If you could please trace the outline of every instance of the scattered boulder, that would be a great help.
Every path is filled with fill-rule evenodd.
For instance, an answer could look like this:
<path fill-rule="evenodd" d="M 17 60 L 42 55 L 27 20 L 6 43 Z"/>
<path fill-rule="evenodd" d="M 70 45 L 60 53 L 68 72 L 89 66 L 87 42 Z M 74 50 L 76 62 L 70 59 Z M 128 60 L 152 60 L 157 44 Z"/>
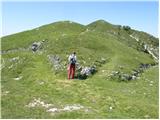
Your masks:
<path fill-rule="evenodd" d="M 76 78 L 81 79 L 85 79 L 94 74 L 97 72 L 97 67 L 103 66 L 101 65 L 106 63 L 106 59 L 102 57 L 100 59 L 93 62 L 92 61 L 92 65 L 90 66 L 81 66 L 78 62 L 76 65 Z M 85 61 L 81 61 L 85 64 L 87 62 Z"/>
<path fill-rule="evenodd" d="M 77 71 L 78 72 L 77 77 L 79 79 L 85 79 L 90 76 L 92 75 L 97 71 L 95 66 L 88 67 L 84 67 L 80 66 Z"/>
<path fill-rule="evenodd" d="M 133 79 L 134 77 L 134 79 L 136 78 L 131 75 L 118 71 L 114 71 L 107 77 L 113 78 L 111 79 L 116 79 L 120 81 L 128 81 Z"/>
<path fill-rule="evenodd" d="M 23 76 L 18 76 L 20 77 L 12 78 L 17 81 L 22 79 Z"/>
<path fill-rule="evenodd" d="M 131 80 L 132 78 L 132 76 L 127 74 L 121 74 L 121 80 L 125 81 L 126 80 Z"/>
<path fill-rule="evenodd" d="M 57 55 L 48 55 L 49 60 L 50 60 L 54 67 L 54 68 L 56 71 L 62 69 L 62 65 L 60 64 L 61 62 L 61 60 L 59 56 Z"/>
<path fill-rule="evenodd" d="M 34 42 L 32 45 L 32 51 L 35 52 L 40 48 L 41 44 L 41 42 Z"/>
<path fill-rule="evenodd" d="M 145 64 L 141 63 L 139 68 L 146 69 L 150 67 L 152 66 L 149 64 Z"/>
<path fill-rule="evenodd" d="M 46 103 L 39 98 L 37 99 L 35 98 L 34 100 L 27 105 L 25 106 L 30 108 L 39 107 L 43 107 L 47 109 L 48 108 L 53 106 L 53 104 L 50 104 Z"/>
<path fill-rule="evenodd" d="M 145 70 L 152 66 L 155 66 L 155 64 L 147 64 L 141 63 L 139 67 L 140 68 L 135 69 L 131 71 L 131 74 L 127 74 L 119 71 L 111 71 L 113 72 L 109 75 L 107 76 L 113 79 L 116 79 L 120 81 L 125 81 L 134 80 L 138 79 L 139 75 L 143 73 L 144 71 Z"/>
<path fill-rule="evenodd" d="M 79 110 L 87 112 L 89 112 L 90 107 L 86 107 L 81 105 L 82 104 L 74 104 L 66 105 L 56 106 L 58 105 L 54 106 L 56 105 L 49 103 L 47 103 L 40 98 L 36 99 L 35 97 L 31 102 L 24 106 L 26 107 L 34 109 L 35 108 L 39 107 L 44 108 L 46 112 L 54 113 L 65 112 L 70 112 Z"/>
<path fill-rule="evenodd" d="M 40 49 L 41 49 L 42 45 L 46 40 L 46 39 L 43 40 L 39 42 L 36 42 L 32 43 L 32 44 L 31 48 L 33 52 L 35 52 Z"/>
<path fill-rule="evenodd" d="M 12 58 L 8 61 L 12 62 L 15 62 L 19 60 L 19 56 L 17 57 Z"/>
<path fill-rule="evenodd" d="M 75 78 L 83 80 L 81 79 L 85 79 L 94 74 L 97 72 L 97 69 L 98 65 L 99 65 L 101 65 L 105 63 L 106 61 L 106 59 L 104 58 L 100 58 L 100 59 L 94 62 L 92 62 L 92 65 L 86 66 L 84 65 L 83 67 L 79 62 L 83 63 L 85 62 L 86 64 L 86 61 L 83 60 L 78 62 L 76 63 L 76 67 Z M 66 62 L 62 61 L 60 57 L 57 55 L 48 55 L 48 58 L 51 63 L 52 64 L 55 71 L 55 75 L 56 73 L 60 73 L 60 74 L 65 71 L 66 73 L 66 67 L 68 64 L 68 62 Z M 93 63 L 97 63 L 99 64 L 95 64 Z M 68 57 L 67 55 L 66 57 Z"/>
<path fill-rule="evenodd" d="M 139 72 L 140 71 L 134 70 L 131 72 L 133 76 L 138 76 Z"/>
<path fill-rule="evenodd" d="M 130 37 L 134 39 L 138 42 L 139 42 L 139 38 L 137 37 L 133 34 L 128 36 L 130 36 Z"/>
<path fill-rule="evenodd" d="M 137 78 L 134 74 L 132 77 L 132 80 L 135 80 Z"/>
<path fill-rule="evenodd" d="M 86 67 L 81 70 L 81 75 L 85 75 L 88 76 L 92 74 L 96 71 L 95 67 L 91 66 L 93 67 Z"/>
<path fill-rule="evenodd" d="M 146 53 L 151 55 L 156 62 L 157 64 L 159 61 L 159 47 L 155 46 L 151 45 L 153 44 L 150 45 L 144 42 L 140 42 L 140 46 L 143 48 L 140 50 Z"/>

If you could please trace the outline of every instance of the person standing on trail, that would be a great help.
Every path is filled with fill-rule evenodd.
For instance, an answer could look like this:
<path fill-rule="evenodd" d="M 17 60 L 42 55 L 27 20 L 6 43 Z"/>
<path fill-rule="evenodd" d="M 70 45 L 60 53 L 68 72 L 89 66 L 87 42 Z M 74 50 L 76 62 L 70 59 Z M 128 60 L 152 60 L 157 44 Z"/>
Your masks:
<path fill-rule="evenodd" d="M 77 62 L 76 52 L 74 52 L 69 56 L 68 60 L 69 60 L 68 73 L 68 78 L 69 80 L 72 74 L 72 79 L 74 79 L 75 71 L 76 62 Z"/>

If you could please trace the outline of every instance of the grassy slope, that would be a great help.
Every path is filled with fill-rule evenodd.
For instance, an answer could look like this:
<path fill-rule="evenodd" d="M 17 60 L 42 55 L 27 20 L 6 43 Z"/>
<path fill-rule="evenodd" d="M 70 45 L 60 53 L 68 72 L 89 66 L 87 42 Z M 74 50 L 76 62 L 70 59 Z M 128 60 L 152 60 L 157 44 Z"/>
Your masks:
<path fill-rule="evenodd" d="M 33 67 L 29 66 L 25 67 L 22 74 L 23 76 L 22 80 L 18 81 L 13 80 L 12 77 L 3 78 L 4 76 L 2 75 L 2 91 L 10 91 L 7 96 L 2 96 L 2 117 L 5 118 L 144 118 L 147 116 L 150 118 L 158 118 L 158 82 L 158 67 L 152 68 L 146 71 L 139 80 L 134 81 L 126 83 L 122 82 L 121 83 L 112 81 L 106 80 L 106 76 L 101 73 L 100 71 L 94 76 L 85 81 L 81 81 L 77 80 L 73 81 L 68 81 L 65 79 L 60 79 L 55 76 L 50 71 L 49 66 L 46 65 L 41 61 L 37 59 L 34 62 L 34 59 L 37 58 L 42 59 L 39 55 L 32 59 L 32 64 L 36 65 Z M 68 104 L 72 104 L 79 103 L 84 106 L 91 107 L 91 113 L 85 113 L 81 111 L 71 112 L 66 112 L 58 113 L 53 116 L 46 112 L 44 108 L 34 108 L 30 109 L 24 106 L 34 99 L 32 98 L 40 98 L 47 103 L 51 103 L 57 106 L 62 106 Z M 113 110 L 109 110 L 109 106 L 113 106 Z M 153 86 L 149 86 L 151 81 L 153 81 Z M 43 81 L 45 83 L 42 85 L 38 84 Z M 7 73 L 12 73 L 11 71 Z"/>
<path fill-rule="evenodd" d="M 119 69 L 119 65 L 124 66 L 123 72 L 129 72 L 133 69 L 138 67 L 140 63 L 154 63 L 150 56 L 146 54 L 137 51 L 131 47 L 127 47 L 124 43 L 120 42 L 117 37 L 95 31 L 87 31 L 85 27 L 78 24 L 67 22 L 55 23 L 41 27 L 37 31 L 36 29 L 2 38 L 2 50 L 7 50 L 15 48 L 24 47 L 26 48 L 30 46 L 33 41 L 37 40 L 48 39 L 46 46 L 42 49 L 43 53 L 41 54 L 34 54 L 30 51 L 19 51 L 14 53 L 10 53 L 2 55 L 2 64 L 5 60 L 5 67 L 2 69 L 2 118 L 143 118 L 147 117 L 152 118 L 158 118 L 158 67 L 152 68 L 146 71 L 139 80 L 133 81 L 127 83 L 121 82 L 110 81 L 106 79 L 108 74 L 115 70 Z M 62 59 L 64 63 L 67 59 L 67 55 L 73 50 L 76 50 L 78 54 L 78 60 L 83 65 L 91 65 L 92 62 L 100 58 L 100 57 L 109 58 L 109 61 L 100 68 L 97 74 L 85 81 L 78 81 L 80 80 L 70 81 L 66 81 L 66 70 L 58 76 L 55 75 L 47 58 L 47 54 L 58 54 Z M 52 115 L 48 113 L 45 109 L 40 107 L 36 108 L 28 108 L 24 106 L 35 98 L 40 98 L 46 102 L 51 103 L 58 107 L 70 104 L 78 103 L 84 106 L 91 107 L 90 113 L 84 113 L 83 111 L 67 112 L 63 112 Z M 19 56 L 19 63 L 10 61 L 10 59 Z M 23 76 L 22 80 L 16 81 L 12 78 Z M 3 95 L 4 91 L 9 91 L 8 95 Z M 149 86 L 151 81 L 153 81 L 153 86 Z M 109 111 L 109 107 L 113 107 L 113 109 Z M 13 64 L 11 69 L 7 68 Z M 40 85 L 41 81 L 45 84 Z M 86 63 L 82 63 L 85 59 Z"/>
<path fill-rule="evenodd" d="M 1 42 L 2 46 L 2 50 L 7 50 L 19 48 L 26 48 L 34 42 L 37 41 L 42 41 L 44 39 L 48 39 L 53 41 L 54 40 L 58 39 L 62 34 L 75 35 L 84 30 L 85 30 L 84 26 L 81 25 L 76 23 L 70 23 L 69 21 L 65 21 L 63 22 L 58 22 L 47 25 L 42 26 L 38 28 L 26 31 L 12 35 L 3 37 Z"/>

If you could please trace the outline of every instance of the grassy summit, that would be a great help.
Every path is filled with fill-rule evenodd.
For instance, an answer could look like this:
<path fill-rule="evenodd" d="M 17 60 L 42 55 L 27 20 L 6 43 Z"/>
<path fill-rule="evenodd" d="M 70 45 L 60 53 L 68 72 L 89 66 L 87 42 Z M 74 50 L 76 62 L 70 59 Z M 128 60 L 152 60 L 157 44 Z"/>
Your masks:
<path fill-rule="evenodd" d="M 1 40 L 1 79 L 2 97 L 1 102 L 2 118 L 158 118 L 158 67 L 157 63 L 159 42 L 158 39 L 146 33 L 131 29 L 129 26 L 113 25 L 103 20 L 98 20 L 86 26 L 70 21 L 63 21 L 57 22 L 19 33 L 3 37 Z M 83 67 L 96 66 L 97 72 L 84 80 L 67 81 L 67 72 L 68 56 L 72 51 L 76 51 L 78 59 L 79 66 Z M 141 70 L 141 65 L 150 65 L 138 74 L 135 80 L 123 80 L 124 75 L 133 75 L 134 70 Z M 41 47 L 35 52 L 32 51 L 31 47 L 34 42 L 37 42 L 41 43 Z M 60 59 L 56 65 L 51 59 L 53 55 Z M 106 60 L 103 64 L 101 60 Z"/>

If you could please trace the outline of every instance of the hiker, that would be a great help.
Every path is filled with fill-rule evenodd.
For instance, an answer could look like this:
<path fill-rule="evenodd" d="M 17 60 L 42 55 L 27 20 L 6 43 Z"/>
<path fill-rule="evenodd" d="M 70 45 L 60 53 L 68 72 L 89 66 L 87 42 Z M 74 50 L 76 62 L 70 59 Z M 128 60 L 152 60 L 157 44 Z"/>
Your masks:
<path fill-rule="evenodd" d="M 76 56 L 76 52 L 74 52 L 69 56 L 68 60 L 69 60 L 68 73 L 68 78 L 69 80 L 72 74 L 72 79 L 74 79 L 75 69 L 76 62 L 77 60 Z"/>

